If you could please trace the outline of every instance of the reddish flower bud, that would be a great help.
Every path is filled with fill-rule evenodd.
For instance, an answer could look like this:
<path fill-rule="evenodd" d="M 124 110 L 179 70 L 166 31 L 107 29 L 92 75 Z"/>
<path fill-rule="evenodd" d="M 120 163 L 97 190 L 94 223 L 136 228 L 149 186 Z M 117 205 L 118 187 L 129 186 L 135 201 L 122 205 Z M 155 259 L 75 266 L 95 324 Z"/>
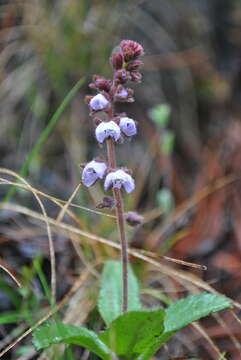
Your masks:
<path fill-rule="evenodd" d="M 79 168 L 84 168 L 87 164 L 88 163 L 82 163 L 78 165 L 81 167 Z"/>
<path fill-rule="evenodd" d="M 139 60 L 134 60 L 132 61 L 131 61 L 127 64 L 126 69 L 126 70 L 131 71 L 137 70 L 141 67 L 143 66 L 143 62 Z"/>
<path fill-rule="evenodd" d="M 144 220 L 143 216 L 142 216 L 135 212 L 128 212 L 124 214 L 126 222 L 131 226 L 135 226 L 140 225 L 143 221 Z"/>
<path fill-rule="evenodd" d="M 123 40 L 122 42 L 121 40 L 120 46 L 124 55 L 125 62 L 126 61 L 128 61 L 133 60 L 140 56 L 144 54 L 144 51 L 142 46 L 138 43 L 134 41 L 130 40 Z"/>
<path fill-rule="evenodd" d="M 140 83 L 142 79 L 142 74 L 138 72 L 132 72 L 130 73 L 131 81 L 138 83 Z"/>
<path fill-rule="evenodd" d="M 85 96 L 84 102 L 85 101 L 88 105 L 94 96 L 90 96 L 89 95 Z"/>
<path fill-rule="evenodd" d="M 111 81 L 104 78 L 105 77 L 97 76 L 95 75 L 93 78 L 93 82 L 88 85 L 90 86 L 88 87 L 93 88 L 106 91 L 106 92 L 110 92 L 109 91 L 111 87 Z"/>
<path fill-rule="evenodd" d="M 129 72 L 126 71 L 122 69 L 123 70 L 119 70 L 115 72 L 114 77 L 115 81 L 121 84 L 123 84 L 127 82 L 127 81 L 131 79 L 130 78 Z"/>
<path fill-rule="evenodd" d="M 103 197 L 102 202 L 97 205 L 96 204 L 96 208 L 101 209 L 108 208 L 106 209 L 111 209 L 115 206 L 115 202 L 113 198 L 111 197 Z"/>
<path fill-rule="evenodd" d="M 119 53 L 113 53 L 110 59 L 110 61 L 112 65 L 115 70 L 118 70 L 122 68 L 124 61 L 124 57 L 122 53 L 118 52 Z"/>
<path fill-rule="evenodd" d="M 93 120 L 95 125 L 97 126 L 104 121 L 101 120 L 103 119 L 101 119 L 97 117 L 96 116 Z"/>

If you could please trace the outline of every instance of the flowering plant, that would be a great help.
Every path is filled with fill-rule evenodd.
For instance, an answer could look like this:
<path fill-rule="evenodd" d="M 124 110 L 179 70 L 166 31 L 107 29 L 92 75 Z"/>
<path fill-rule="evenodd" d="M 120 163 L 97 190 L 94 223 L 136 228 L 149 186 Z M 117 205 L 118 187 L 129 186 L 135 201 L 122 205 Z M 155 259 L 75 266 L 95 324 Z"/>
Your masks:
<path fill-rule="evenodd" d="M 125 231 L 125 221 L 132 225 L 140 224 L 142 217 L 132 212 L 124 213 L 124 207 L 122 197 L 122 190 L 131 193 L 135 188 L 135 182 L 129 169 L 116 167 L 115 143 L 119 143 L 126 137 L 131 137 L 137 134 L 136 121 L 124 114 L 116 114 L 114 108 L 115 102 L 134 102 L 134 91 L 126 87 L 128 81 L 137 82 L 141 81 L 142 76 L 139 70 L 143 63 L 138 58 L 144 54 L 142 46 L 136 42 L 129 40 L 122 40 L 119 46 L 119 51 L 112 54 L 110 61 L 114 69 L 113 79 L 109 80 L 99 76 L 94 76 L 90 87 L 97 90 L 97 95 L 85 97 L 96 125 L 95 136 L 100 145 L 106 144 L 107 150 L 107 161 L 97 157 L 92 160 L 85 165 L 82 174 L 82 181 L 85 186 L 90 187 L 100 180 L 104 180 L 104 191 L 112 190 L 114 199 L 104 197 L 102 203 L 97 206 L 101 208 L 107 207 L 111 208 L 115 207 L 120 236 L 121 250 L 121 263 L 114 261 L 109 261 L 105 264 L 101 279 L 101 287 L 98 302 L 99 312 L 106 325 L 106 329 L 98 334 L 86 328 L 62 323 L 58 321 L 47 323 L 35 330 L 33 341 L 35 346 L 38 350 L 47 348 L 51 345 L 61 343 L 79 345 L 93 352 L 100 358 L 106 360 L 128 359 L 149 360 L 161 346 L 176 332 L 188 324 L 214 312 L 230 307 L 230 303 L 226 298 L 213 294 L 203 293 L 185 298 L 170 304 L 167 308 L 151 309 L 146 309 L 141 305 L 138 282 L 131 268 L 128 264 L 128 256 L 127 241 Z M 105 116 L 104 120 L 96 117 L 98 112 L 103 112 Z"/>
<path fill-rule="evenodd" d="M 141 82 L 142 75 L 139 71 L 143 64 L 139 57 L 144 54 L 143 47 L 135 41 L 127 40 L 122 40 L 119 46 L 119 51 L 113 53 L 110 59 L 114 72 L 112 81 L 103 77 L 95 75 L 92 82 L 89 84 L 90 88 L 96 89 L 98 93 L 94 96 L 87 96 L 86 99 L 90 109 L 90 113 L 96 125 L 95 134 L 97 141 L 101 144 L 106 143 L 107 149 L 108 159 L 107 163 L 102 162 L 97 163 L 93 160 L 85 166 L 82 175 L 82 181 L 84 185 L 89 186 L 93 185 L 99 179 L 104 179 L 104 187 L 105 191 L 112 188 L 118 222 L 120 236 L 123 282 L 123 287 L 122 291 L 123 297 L 123 312 L 126 312 L 128 308 L 128 265 L 127 242 L 125 232 L 125 218 L 121 189 L 129 193 L 133 191 L 135 187 L 134 180 L 127 168 L 117 168 L 116 164 L 115 143 L 120 143 L 124 137 L 131 137 L 137 134 L 137 129 L 136 122 L 125 114 L 116 114 L 114 106 L 116 102 L 125 102 L 129 103 L 134 101 L 134 91 L 126 86 L 128 82 Z M 104 113 L 106 118 L 102 120 L 95 115 L 101 111 Z"/>

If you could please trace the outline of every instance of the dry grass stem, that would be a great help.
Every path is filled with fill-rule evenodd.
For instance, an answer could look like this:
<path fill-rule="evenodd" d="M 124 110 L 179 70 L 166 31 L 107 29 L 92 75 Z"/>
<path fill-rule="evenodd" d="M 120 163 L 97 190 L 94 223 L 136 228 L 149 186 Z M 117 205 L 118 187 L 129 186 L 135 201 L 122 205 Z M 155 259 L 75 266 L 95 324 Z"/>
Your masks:
<path fill-rule="evenodd" d="M 48 238 L 50 255 L 51 269 L 51 302 L 55 304 L 56 292 L 56 263 L 54 247 L 51 230 L 49 223 L 47 214 L 44 206 L 41 200 L 38 195 L 27 181 L 22 177 L 16 173 L 10 170 L 2 168 L 0 168 L 0 173 L 6 174 L 12 176 L 16 178 L 25 184 L 32 193 L 36 199 L 41 209 L 42 210 L 46 225 Z"/>
<path fill-rule="evenodd" d="M 2 268 L 14 281 L 19 287 L 22 287 L 22 284 L 20 280 L 12 269 L 7 265 L 6 264 L 1 258 L 0 260 L 0 268 Z"/>
<path fill-rule="evenodd" d="M 195 322 L 191 324 L 203 337 L 209 344 L 211 347 L 215 352 L 218 356 L 218 357 L 222 356 L 222 354 L 219 349 L 207 333 L 207 332 L 199 323 Z M 223 360 L 228 360 L 227 358 L 223 357 Z M 216 356 L 214 356 L 214 360 L 216 360 Z"/>
<path fill-rule="evenodd" d="M 219 314 L 215 313 L 211 315 L 216 319 L 217 323 L 222 327 L 229 336 L 235 347 L 238 351 L 240 355 L 240 359 L 241 357 L 241 346 L 239 341 L 236 337 L 232 332 L 228 326 Z"/>
<path fill-rule="evenodd" d="M 74 284 L 69 291 L 58 304 L 53 307 L 47 314 L 38 321 L 31 327 L 22 334 L 13 342 L 8 346 L 0 353 L 0 358 L 4 355 L 18 343 L 22 340 L 28 335 L 32 333 L 33 331 L 47 320 L 54 314 L 64 305 L 65 305 L 78 289 L 87 279 L 90 274 L 89 270 L 87 269 L 85 270 L 84 270 L 81 276 L 76 280 Z M 94 264 L 91 266 L 95 266 L 99 264 Z"/>
<path fill-rule="evenodd" d="M 72 201 L 77 193 L 81 185 L 81 183 L 79 183 L 72 194 L 71 195 L 68 200 L 62 208 L 59 213 L 56 219 L 57 222 L 61 222 Z"/>
<path fill-rule="evenodd" d="M 185 281 L 191 283 L 199 288 L 203 289 L 212 293 L 217 294 L 223 296 L 204 281 L 195 276 L 181 270 L 175 270 L 140 253 L 136 250 L 128 249 L 128 253 L 133 256 L 156 267 L 159 271 L 168 276 L 173 277 L 177 281 Z M 60 229 L 70 231 L 74 233 L 82 236 L 90 240 L 96 241 L 104 245 L 120 250 L 120 245 L 110 240 L 103 238 L 82 230 L 70 225 L 63 223 L 57 223 L 55 219 L 48 218 L 49 223 L 55 226 Z M 0 204 L 0 208 L 17 212 L 24 214 L 33 218 L 41 221 L 45 221 L 43 215 L 36 212 L 20 205 L 6 204 Z M 241 304 L 227 297 L 232 304 L 237 308 L 241 309 Z"/>
<path fill-rule="evenodd" d="M 17 186 L 23 189 L 33 192 L 33 191 L 37 194 L 43 196 L 43 197 L 48 199 L 59 206 L 64 205 L 67 203 L 67 202 L 61 199 L 54 197 L 43 192 L 31 186 L 27 186 L 23 184 L 18 184 L 20 183 L 15 182 L 2 178 L 0 178 L 0 182 L 3 182 L 1 183 L 10 185 L 14 186 Z M 99 211 L 91 209 L 87 207 L 81 206 L 70 202 L 69 207 L 73 207 L 82 210 L 98 215 L 109 217 L 115 219 L 116 219 L 116 216 L 114 215 Z M 31 187 L 32 190 L 30 190 L 30 187 Z"/>

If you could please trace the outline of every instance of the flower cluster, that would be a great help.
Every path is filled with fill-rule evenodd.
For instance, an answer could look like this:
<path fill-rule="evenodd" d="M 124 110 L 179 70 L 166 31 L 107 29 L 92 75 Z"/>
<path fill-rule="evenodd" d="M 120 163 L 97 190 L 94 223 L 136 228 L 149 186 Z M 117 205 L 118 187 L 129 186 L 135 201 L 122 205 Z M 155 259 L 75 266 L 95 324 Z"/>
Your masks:
<path fill-rule="evenodd" d="M 125 137 L 130 138 L 137 134 L 137 128 L 136 121 L 125 114 L 114 114 L 114 104 L 117 102 L 134 102 L 134 91 L 126 86 L 128 81 L 137 82 L 141 82 L 142 76 L 139 71 L 143 64 L 138 58 L 144 54 L 142 46 L 136 42 L 131 40 L 124 40 L 119 44 L 118 51 L 113 53 L 110 59 L 111 64 L 114 70 L 113 80 L 107 79 L 101 76 L 95 75 L 89 87 L 96 90 L 97 94 L 93 96 L 86 96 L 85 100 L 88 104 L 90 110 L 90 114 L 93 118 L 96 125 L 95 132 L 95 137 L 99 144 L 103 144 L 109 139 L 114 142 L 121 142 Z M 123 189 L 128 193 L 132 192 L 135 187 L 134 181 L 129 171 L 123 168 L 111 168 L 101 159 L 97 158 L 89 162 L 84 168 L 82 174 L 82 181 L 85 186 L 89 187 L 95 184 L 97 180 L 104 179 L 104 188 L 106 192 L 109 188 L 116 189 Z M 103 120 L 95 116 L 99 112 L 103 112 L 106 119 Z M 99 205 L 105 207 L 105 204 Z"/>

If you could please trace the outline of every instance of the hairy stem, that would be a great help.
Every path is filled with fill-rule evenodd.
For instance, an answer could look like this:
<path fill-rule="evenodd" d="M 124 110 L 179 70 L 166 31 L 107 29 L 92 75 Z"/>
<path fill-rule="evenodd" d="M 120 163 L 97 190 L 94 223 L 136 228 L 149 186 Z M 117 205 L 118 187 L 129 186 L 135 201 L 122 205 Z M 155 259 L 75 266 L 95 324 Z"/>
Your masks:
<path fill-rule="evenodd" d="M 115 201 L 116 207 L 116 214 L 120 237 L 121 249 L 122 274 L 122 309 L 123 313 L 128 311 L 128 251 L 127 253 L 128 245 L 125 230 L 124 208 L 123 203 L 122 197 L 121 190 L 113 187 L 113 193 Z M 110 137 L 107 141 L 107 148 L 109 167 L 114 169 L 116 166 L 116 160 L 115 149 L 113 141 Z"/>

